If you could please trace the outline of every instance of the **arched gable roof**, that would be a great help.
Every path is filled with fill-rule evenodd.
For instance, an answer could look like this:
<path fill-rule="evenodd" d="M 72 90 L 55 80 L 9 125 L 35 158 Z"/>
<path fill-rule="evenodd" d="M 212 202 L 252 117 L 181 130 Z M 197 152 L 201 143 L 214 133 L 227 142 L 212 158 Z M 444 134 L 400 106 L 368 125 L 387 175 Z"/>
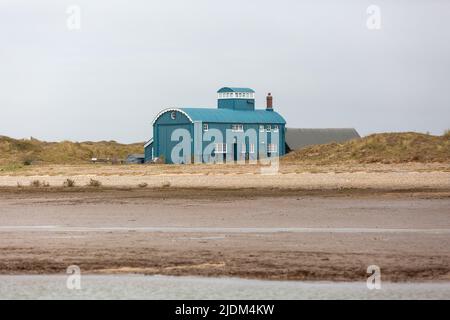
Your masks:
<path fill-rule="evenodd" d="M 174 108 L 168 108 L 159 112 L 155 118 L 152 123 L 153 126 L 159 118 L 163 115 L 168 112 L 172 112 L 174 111 L 179 112 L 185 115 L 192 123 L 194 122 L 190 116 L 184 111 L 182 109 Z"/>
<path fill-rule="evenodd" d="M 160 112 L 155 118 L 152 124 L 153 126 L 159 118 L 165 113 L 174 111 L 182 113 L 188 118 L 190 122 L 228 123 L 257 124 L 278 124 L 283 125 L 287 123 L 280 114 L 274 111 L 268 111 L 263 109 L 257 110 L 249 110 L 247 111 L 241 110 L 202 108 L 169 108 Z"/>

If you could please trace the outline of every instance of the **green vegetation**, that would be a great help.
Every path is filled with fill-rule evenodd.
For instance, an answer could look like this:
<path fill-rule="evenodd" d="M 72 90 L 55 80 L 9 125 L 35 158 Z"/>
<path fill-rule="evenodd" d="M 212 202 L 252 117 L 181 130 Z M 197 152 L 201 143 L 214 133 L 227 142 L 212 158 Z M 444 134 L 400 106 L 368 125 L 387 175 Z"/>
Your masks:
<path fill-rule="evenodd" d="M 30 186 L 33 187 L 37 188 L 44 187 L 50 187 L 50 184 L 48 182 L 44 181 L 36 180 L 34 180 L 30 182 Z M 18 183 L 18 187 L 20 186 Z"/>
<path fill-rule="evenodd" d="M 88 185 L 88 186 L 93 187 L 101 187 L 102 185 L 102 184 L 99 180 L 91 179 L 90 180 L 90 181 Z"/>
<path fill-rule="evenodd" d="M 391 133 L 375 134 L 359 139 L 352 140 L 344 143 L 333 143 L 307 147 L 289 154 L 284 157 L 282 161 L 286 163 L 301 163 L 328 164 L 347 162 L 370 163 L 395 163 L 418 162 L 426 163 L 433 162 L 447 163 L 450 162 L 450 132 L 448 131 L 442 136 L 435 136 L 424 134 L 410 132 L 406 133 Z"/>
<path fill-rule="evenodd" d="M 319 165 L 337 164 L 346 162 L 367 163 L 396 163 L 417 162 L 428 163 L 433 162 L 450 163 L 450 130 L 447 130 L 443 136 L 436 136 L 411 132 L 405 133 L 390 133 L 376 134 L 343 143 L 333 143 L 308 147 L 296 151 L 284 156 L 281 163 L 299 163 Z M 45 142 L 34 139 L 28 140 L 19 140 L 0 136 L 0 172 L 13 173 L 19 171 L 28 171 L 29 165 L 34 164 L 47 164 L 72 165 L 90 163 L 92 158 L 105 159 L 125 159 L 129 153 L 143 153 L 143 145 L 139 143 L 126 145 L 112 141 L 90 142 Z M 170 187 L 170 183 L 165 183 L 163 187 Z"/>
<path fill-rule="evenodd" d="M 10 163 L 10 164 L 0 166 L 0 172 L 5 172 L 10 173 L 18 171 L 24 168 L 25 167 L 21 164 Z"/>
<path fill-rule="evenodd" d="M 448 130 L 446 130 L 444 134 L 444 137 L 449 138 L 450 138 L 450 129 Z"/>
<path fill-rule="evenodd" d="M 65 180 L 63 184 L 64 187 L 71 188 L 75 186 L 75 181 L 73 179 L 69 179 L 69 178 Z"/>
<path fill-rule="evenodd" d="M 143 153 L 143 144 L 139 143 L 126 145 L 118 143 L 114 141 L 88 142 L 71 142 L 67 141 L 61 142 L 45 142 L 34 139 L 29 140 L 15 139 L 3 136 L 0 136 L 0 170 L 5 171 L 13 171 L 21 169 L 25 166 L 36 164 L 78 164 L 89 163 L 92 158 L 105 159 L 125 159 L 129 154 L 136 153 Z"/>

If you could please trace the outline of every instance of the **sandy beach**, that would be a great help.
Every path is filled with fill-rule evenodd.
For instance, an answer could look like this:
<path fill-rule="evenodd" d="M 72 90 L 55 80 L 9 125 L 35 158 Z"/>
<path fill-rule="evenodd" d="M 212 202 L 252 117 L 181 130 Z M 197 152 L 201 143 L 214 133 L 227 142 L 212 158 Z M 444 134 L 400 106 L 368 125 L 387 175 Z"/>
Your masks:
<path fill-rule="evenodd" d="M 206 165 L 186 166 L 122 166 L 100 165 L 33 166 L 16 169 L 4 168 L 0 173 L 0 274 L 62 274 L 69 265 L 78 265 L 85 274 L 128 274 L 222 276 L 278 280 L 364 281 L 368 265 L 378 265 L 382 270 L 383 279 L 390 281 L 450 281 L 450 171 L 447 164 L 435 163 L 423 164 L 411 163 L 402 165 L 364 164 L 348 164 L 344 166 L 305 166 L 282 164 L 276 174 L 262 174 L 259 166 L 210 166 Z M 74 181 L 74 188 L 62 187 L 67 178 Z M 101 186 L 87 187 L 91 179 L 99 181 Z M 41 181 L 40 187 L 31 186 L 34 181 Z"/>
<path fill-rule="evenodd" d="M 367 278 L 366 270 L 369 265 L 380 265 L 384 281 L 450 281 L 450 191 L 442 188 L 421 190 L 344 189 L 316 190 L 270 188 L 246 189 L 115 188 L 47 189 L 4 187 L 0 192 L 0 274 L 63 274 L 69 265 L 77 264 L 84 273 L 105 274 L 128 273 L 175 275 L 232 276 L 263 279 L 361 281 Z"/>
<path fill-rule="evenodd" d="M 347 188 L 368 189 L 406 190 L 421 189 L 450 189 L 450 165 L 443 163 L 431 163 L 427 164 L 413 163 L 399 165 L 367 164 L 354 164 L 327 166 L 282 164 L 274 174 L 262 174 L 261 167 L 252 165 L 190 165 L 186 166 L 148 165 L 127 165 L 123 166 L 101 165 L 50 165 L 24 167 L 17 170 L 6 170 L 0 171 L 0 187 L 28 187 L 32 182 L 37 180 L 47 184 L 51 187 L 62 187 L 67 178 L 72 179 L 78 187 L 86 186 L 91 179 L 98 180 L 104 187 L 136 187 L 144 184 L 150 188 L 170 187 L 179 188 L 226 188 L 230 189 L 249 188 L 313 189 L 317 190 Z"/>

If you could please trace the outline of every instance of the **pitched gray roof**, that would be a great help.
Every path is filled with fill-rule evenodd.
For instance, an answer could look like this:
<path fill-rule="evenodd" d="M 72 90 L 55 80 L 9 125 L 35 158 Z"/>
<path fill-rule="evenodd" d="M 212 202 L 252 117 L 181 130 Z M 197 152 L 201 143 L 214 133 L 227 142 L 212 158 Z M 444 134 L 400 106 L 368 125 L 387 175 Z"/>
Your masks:
<path fill-rule="evenodd" d="M 312 145 L 325 144 L 333 142 L 344 142 L 352 139 L 361 138 L 357 131 L 353 128 L 339 128 L 317 129 L 287 128 L 286 133 L 286 144 L 290 150 L 296 150 Z"/>

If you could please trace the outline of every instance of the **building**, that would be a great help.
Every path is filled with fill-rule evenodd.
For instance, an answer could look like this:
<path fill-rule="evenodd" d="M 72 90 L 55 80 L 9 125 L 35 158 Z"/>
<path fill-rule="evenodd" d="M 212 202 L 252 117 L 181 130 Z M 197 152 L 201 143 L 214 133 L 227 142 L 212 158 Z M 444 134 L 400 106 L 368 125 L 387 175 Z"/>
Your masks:
<path fill-rule="evenodd" d="M 144 163 L 147 163 L 153 160 L 151 159 L 154 159 L 153 154 L 153 139 L 152 137 L 149 141 L 148 140 L 144 146 Z"/>
<path fill-rule="evenodd" d="M 360 136 L 356 130 L 352 128 L 341 128 L 319 129 L 305 129 L 287 128 L 285 137 L 286 141 L 286 148 L 287 152 L 297 150 L 308 146 L 321 144 L 325 144 L 334 142 L 338 142 L 338 143 L 360 138 Z"/>
<path fill-rule="evenodd" d="M 153 139 L 147 142 L 145 146 L 145 161 L 148 162 L 156 158 L 165 163 L 218 162 L 228 162 L 257 160 L 263 157 L 281 156 L 285 154 L 285 119 L 273 109 L 273 99 L 270 93 L 267 97 L 267 106 L 263 109 L 255 109 L 255 93 L 252 89 L 224 87 L 217 92 L 217 108 L 169 108 L 158 113 L 153 122 Z"/>
<path fill-rule="evenodd" d="M 144 154 L 129 154 L 126 160 L 127 165 L 128 164 L 140 164 L 144 163 L 145 159 L 145 158 Z"/>

